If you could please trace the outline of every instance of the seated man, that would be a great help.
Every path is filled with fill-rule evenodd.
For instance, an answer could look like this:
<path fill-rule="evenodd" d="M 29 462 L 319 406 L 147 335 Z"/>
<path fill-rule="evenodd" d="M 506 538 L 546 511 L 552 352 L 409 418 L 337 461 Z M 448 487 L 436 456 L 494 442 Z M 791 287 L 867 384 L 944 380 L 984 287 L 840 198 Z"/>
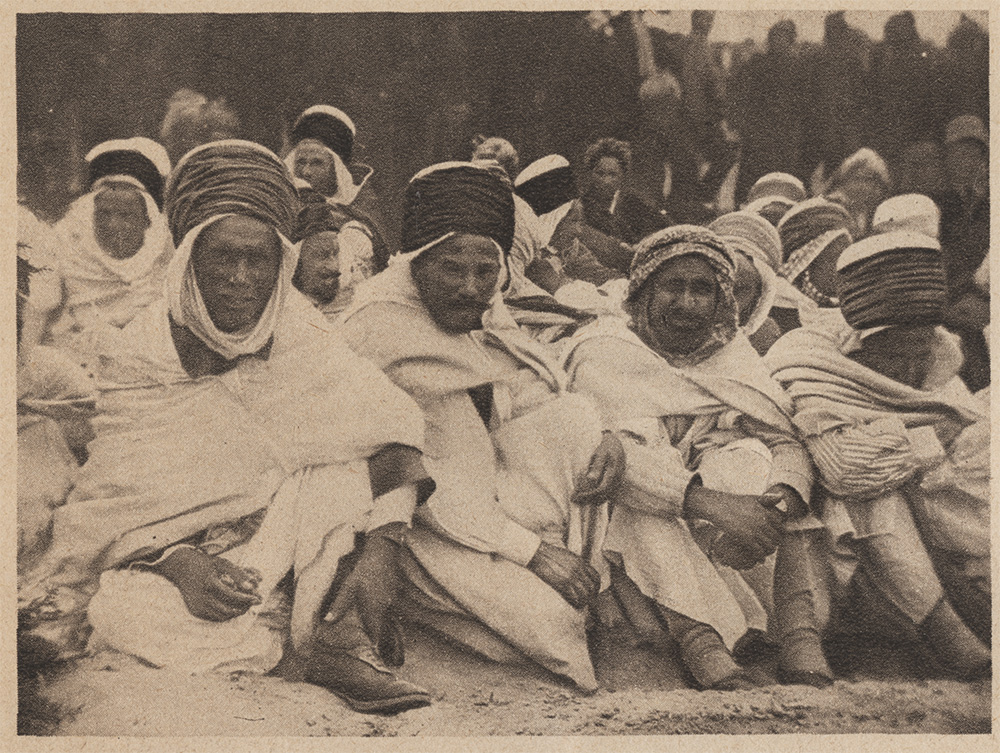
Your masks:
<path fill-rule="evenodd" d="M 360 289 L 341 326 L 348 343 L 360 354 L 375 362 L 422 407 L 426 423 L 425 462 L 437 489 L 417 515 L 406 541 L 412 555 L 410 603 L 403 613 L 499 661 L 529 658 L 589 691 L 597 688 L 585 636 L 585 607 L 597 591 L 601 579 L 590 562 L 599 562 L 605 492 L 614 486 L 620 469 L 621 447 L 614 437 L 603 437 L 594 410 L 586 399 L 565 393 L 565 376 L 540 346 L 516 326 L 501 296 L 514 228 L 513 201 L 508 177 L 493 165 L 451 162 L 426 168 L 411 179 L 405 198 L 402 253 Z"/>
<path fill-rule="evenodd" d="M 87 352 L 91 348 L 89 335 L 105 326 L 124 327 L 147 305 L 161 295 L 166 267 L 174 249 L 162 210 L 164 181 L 171 168 L 164 147 L 144 137 L 103 142 L 88 153 L 88 192 L 73 203 L 64 218 L 57 223 L 49 241 L 53 269 L 37 278 L 26 315 L 24 338 L 28 348 L 40 342 Z"/>
<path fill-rule="evenodd" d="M 580 280 L 599 286 L 611 280 L 626 276 L 619 268 L 630 263 L 633 253 L 630 246 L 587 225 L 584 219 L 581 202 L 576 197 L 576 186 L 570 163 L 560 155 L 549 155 L 534 162 L 519 174 L 515 182 L 515 193 L 526 201 L 537 216 L 540 238 L 553 254 L 549 264 L 560 274 L 548 283 L 549 292 L 555 293 L 561 286 L 574 280 Z"/>
<path fill-rule="evenodd" d="M 356 221 L 343 222 L 338 218 L 336 209 L 325 202 L 315 200 L 319 195 L 311 191 L 299 191 L 304 204 L 299 214 L 294 241 L 301 242 L 299 262 L 291 283 L 301 292 L 332 322 L 349 306 L 357 286 L 374 273 L 370 261 L 351 253 L 350 249 L 362 242 L 367 232 L 362 224 Z"/>
<path fill-rule="evenodd" d="M 545 242 L 541 237 L 536 213 L 530 205 L 514 191 L 514 235 L 510 251 L 507 256 L 508 278 L 503 292 L 507 302 L 524 298 L 547 297 L 545 292 L 550 292 L 552 271 L 543 258 Z M 479 134 L 473 141 L 473 149 L 470 159 L 473 163 L 495 164 L 503 170 L 512 183 L 517 176 L 520 160 L 517 150 L 508 140 L 497 136 L 486 137 Z"/>
<path fill-rule="evenodd" d="M 385 267 L 389 250 L 381 224 L 381 212 L 376 194 L 370 183 L 374 170 L 369 166 L 352 161 L 356 128 L 350 117 L 339 109 L 326 105 L 315 105 L 305 110 L 296 120 L 291 133 L 293 148 L 284 161 L 295 178 L 304 181 L 334 209 L 331 215 L 338 228 L 351 221 L 364 229 L 364 234 L 353 237 L 343 250 L 349 266 L 368 265 L 376 272 Z"/>
<path fill-rule="evenodd" d="M 567 340 L 566 360 L 572 390 L 591 397 L 601 412 L 604 429 L 614 431 L 625 445 L 627 460 L 624 485 L 610 500 L 614 504 L 604 549 L 613 564 L 612 589 L 602 594 L 600 612 L 606 626 L 621 625 L 619 605 L 641 637 L 655 643 L 663 623 L 680 647 L 682 660 L 701 688 L 732 689 L 749 687 L 751 679 L 735 663 L 730 653 L 748 631 L 768 629 L 780 645 L 779 679 L 824 687 L 833 680 L 819 644 L 807 558 L 808 530 L 819 523 L 805 514 L 812 481 L 808 455 L 794 436 L 788 397 L 771 378 L 739 327 L 733 289 L 736 262 L 724 241 L 707 229 L 683 224 L 655 233 L 639 244 L 625 305 L 630 321 L 608 316 Z M 774 618 L 768 626 L 763 606 L 738 572 L 763 561 L 778 548 L 773 577 L 767 567 L 751 575 L 760 594 L 774 593 Z"/>
<path fill-rule="evenodd" d="M 649 234 L 667 225 L 665 215 L 646 203 L 640 196 L 626 187 L 632 165 L 632 151 L 629 143 L 610 138 L 603 138 L 587 147 L 584 159 L 585 176 L 581 198 L 584 220 L 594 228 L 627 244 L 635 244 Z M 631 255 L 626 255 L 614 267 L 625 273 L 631 260 Z"/>
<path fill-rule="evenodd" d="M 849 246 L 838 262 L 842 314 L 849 327 L 843 330 L 804 328 L 785 335 L 768 353 L 767 362 L 777 380 L 786 387 L 795 404 L 794 420 L 818 469 L 820 484 L 813 502 L 828 530 L 834 592 L 864 618 L 851 628 L 861 634 L 884 618 L 895 616 L 893 633 L 918 633 L 942 662 L 964 676 L 984 675 L 990 664 L 989 470 L 988 409 L 977 402 L 957 376 L 962 359 L 956 342 L 942 327 L 947 293 L 939 243 L 923 234 L 893 230 Z"/>
<path fill-rule="evenodd" d="M 779 282 L 775 272 L 781 261 L 781 241 L 776 229 L 760 215 L 746 211 L 727 213 L 709 224 L 709 229 L 720 235 L 736 254 L 737 267 L 734 285 L 734 294 L 738 305 L 740 326 L 758 353 L 764 355 L 782 333 L 776 322 L 769 315 L 777 295 Z"/>
<path fill-rule="evenodd" d="M 167 186 L 167 211 L 178 250 L 169 267 L 166 295 L 141 314 L 101 354 L 101 424 L 69 501 L 55 513 L 52 544 L 43 559 L 20 579 L 20 600 L 35 630 L 72 654 L 91 632 L 90 645 L 131 653 L 154 665 L 192 672 L 219 670 L 269 671 L 280 661 L 287 638 L 305 661 L 307 679 L 339 693 L 356 710 L 389 712 L 429 703 L 426 692 L 394 678 L 375 654 L 400 659 L 390 624 L 398 530 L 408 525 L 423 473 L 419 457 L 424 422 L 416 405 L 371 364 L 356 356 L 291 284 L 297 249 L 287 238 L 295 223 L 297 201 L 292 181 L 280 159 L 261 146 L 243 141 L 222 141 L 195 148 L 179 163 Z M 335 619 L 322 619 L 336 574 Z"/>
<path fill-rule="evenodd" d="M 781 241 L 784 261 L 778 269 L 779 287 L 771 315 L 784 333 L 818 317 L 823 318 L 823 310 L 834 309 L 839 305 L 836 286 L 836 262 L 842 252 L 851 243 L 856 232 L 852 218 L 844 207 L 820 196 L 799 203 L 784 215 L 777 227 Z"/>
<path fill-rule="evenodd" d="M 58 350 L 47 346 L 37 346 L 30 349 L 21 347 L 24 307 L 30 291 L 31 276 L 38 271 L 24 255 L 27 251 L 19 237 L 17 264 L 17 307 L 17 561 L 20 568 L 28 567 L 44 551 L 54 509 L 62 505 L 75 482 L 80 457 L 84 455 L 86 443 L 92 437 L 89 423 L 96 399 L 96 389 L 93 378 L 77 363 Z"/>

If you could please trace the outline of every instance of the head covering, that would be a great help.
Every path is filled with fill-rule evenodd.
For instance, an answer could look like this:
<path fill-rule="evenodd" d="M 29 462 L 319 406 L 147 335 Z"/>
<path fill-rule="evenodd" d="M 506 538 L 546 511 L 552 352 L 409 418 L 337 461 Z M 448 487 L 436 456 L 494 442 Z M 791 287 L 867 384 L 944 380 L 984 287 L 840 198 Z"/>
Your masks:
<path fill-rule="evenodd" d="M 757 214 L 769 222 L 772 226 L 776 227 L 784 216 L 796 203 L 784 197 L 778 196 L 766 196 L 744 205 L 743 210 Z"/>
<path fill-rule="evenodd" d="M 874 214 L 871 233 L 876 234 L 899 230 L 918 232 L 935 239 L 939 238 L 940 211 L 936 204 L 930 197 L 920 194 L 905 194 L 890 198 L 880 204 Z"/>
<path fill-rule="evenodd" d="M 139 293 L 158 275 L 162 275 L 165 259 L 174 250 L 163 209 L 164 200 L 164 182 L 170 170 L 170 164 L 163 147 L 145 137 L 104 142 L 90 151 L 86 158 L 89 164 L 89 191 L 74 201 L 63 218 L 54 228 L 53 251 L 58 251 L 58 265 L 61 273 L 74 278 L 80 291 L 87 291 L 81 298 L 95 300 L 105 299 L 102 316 L 112 315 L 117 327 L 128 322 L 135 309 L 122 305 L 113 316 L 112 307 L 106 298 L 108 282 L 117 279 L 121 291 L 132 290 L 126 298 L 137 299 Z M 142 198 L 149 224 L 144 233 L 141 247 L 130 257 L 118 259 L 108 254 L 97 239 L 95 225 L 95 205 L 97 198 L 104 190 L 125 184 Z M 64 317 L 55 326 L 54 332 L 72 318 Z M 155 278 L 155 286 L 159 287 L 159 276 Z"/>
<path fill-rule="evenodd" d="M 100 181 L 121 179 L 134 184 L 152 197 L 158 209 L 162 210 L 164 182 L 171 169 L 170 160 L 164 147 L 150 139 L 142 137 L 112 140 L 97 145 L 86 155 L 85 160 L 88 164 L 88 190 L 94 190 Z"/>
<path fill-rule="evenodd" d="M 845 208 L 822 197 L 817 197 L 799 203 L 783 217 L 777 228 L 785 255 L 785 261 L 778 270 L 779 275 L 791 281 L 799 277 L 818 256 L 838 239 L 846 235 L 848 244 L 853 240 L 854 222 Z"/>
<path fill-rule="evenodd" d="M 728 244 L 775 270 L 782 264 L 782 248 L 780 236 L 772 224 L 756 213 L 744 210 L 729 213 L 718 218 L 709 225 L 709 229 L 723 237 Z"/>
<path fill-rule="evenodd" d="M 657 232 L 645 238 L 638 244 L 631 269 L 625 307 L 632 320 L 632 328 L 645 343 L 674 366 L 683 367 L 697 364 L 729 343 L 738 332 L 738 310 L 733 291 L 736 263 L 731 250 L 722 238 L 707 228 L 693 225 L 677 225 Z M 714 271 L 720 294 L 715 313 L 715 322 L 712 332 L 703 344 L 690 354 L 676 354 L 654 346 L 657 340 L 648 320 L 648 307 L 652 286 L 646 284 L 651 276 L 668 261 L 685 255 L 697 255 L 705 259 Z"/>
<path fill-rule="evenodd" d="M 202 145 L 190 151 L 181 159 L 168 180 L 165 201 L 170 229 L 177 245 L 195 227 L 211 217 L 226 214 L 237 214 L 252 217 L 274 227 L 287 239 L 294 233 L 299 204 L 296 191 L 285 165 L 271 151 L 256 143 L 240 140 L 224 140 Z"/>
<path fill-rule="evenodd" d="M 292 142 L 296 147 L 303 139 L 312 139 L 318 141 L 336 154 L 347 164 L 351 161 L 356 128 L 350 117 L 340 109 L 327 105 L 315 105 L 305 110 L 296 120 L 291 133 Z"/>
<path fill-rule="evenodd" d="M 305 141 L 317 144 L 328 152 L 333 159 L 337 185 L 336 193 L 325 200 L 333 204 L 350 205 L 355 199 L 373 172 L 369 167 L 359 183 L 355 183 L 355 177 L 348 166 L 351 161 L 356 130 L 354 123 L 343 111 L 328 105 L 315 105 L 305 110 L 296 121 L 292 130 L 293 150 L 285 157 L 285 163 L 290 173 L 294 175 L 296 154 L 299 146 Z"/>
<path fill-rule="evenodd" d="M 186 154 L 178 164 L 167 185 L 166 200 L 169 225 L 178 246 L 167 270 L 165 291 L 171 317 L 176 324 L 186 327 L 211 349 L 228 359 L 260 351 L 271 339 L 279 315 L 289 291 L 298 260 L 298 247 L 287 240 L 295 225 L 298 200 L 291 178 L 280 159 L 266 148 L 252 142 L 228 140 L 203 145 Z M 252 217 L 274 228 L 283 247 L 277 284 L 260 319 L 249 328 L 232 333 L 222 332 L 211 321 L 198 286 L 191 261 L 194 246 L 201 233 L 216 222 L 230 216 Z"/>
<path fill-rule="evenodd" d="M 861 180 L 879 181 L 887 192 L 893 187 L 888 167 L 884 159 L 873 150 L 869 148 L 862 148 L 844 160 L 840 166 L 831 177 L 827 190 L 831 192 L 852 181 Z"/>
<path fill-rule="evenodd" d="M 338 231 L 343 224 L 335 213 L 335 209 L 326 202 L 324 197 L 311 189 L 299 192 L 301 206 L 294 231 L 290 238 L 294 242 L 298 243 L 312 235 L 328 231 Z"/>
<path fill-rule="evenodd" d="M 947 300 L 947 291 L 940 244 L 936 240 L 919 233 L 900 231 L 893 231 L 869 237 L 852 245 L 841 255 L 837 265 L 841 310 L 846 320 L 856 331 L 889 326 L 937 325 L 942 323 Z"/>
<path fill-rule="evenodd" d="M 772 172 L 758 179 L 753 185 L 747 195 L 747 205 L 766 197 L 780 197 L 786 199 L 792 204 L 805 200 L 808 195 L 802 181 L 790 174 L 781 172 Z"/>
<path fill-rule="evenodd" d="M 494 240 L 505 255 L 510 252 L 514 233 L 514 202 L 510 182 L 504 170 L 488 163 L 458 162 L 447 162 L 433 165 L 417 173 L 410 181 L 405 193 L 402 226 L 402 253 L 415 252 L 452 235 L 463 233 L 484 236 Z"/>
<path fill-rule="evenodd" d="M 989 137 L 982 121 L 978 116 L 967 114 L 952 119 L 947 125 L 945 135 L 945 144 L 949 144 L 964 140 L 971 140 L 979 142 L 984 148 L 988 148 L 989 142 Z"/>
<path fill-rule="evenodd" d="M 514 183 L 514 192 L 527 202 L 537 216 L 544 215 L 573 200 L 576 194 L 575 180 L 569 161 L 561 155 L 553 154 L 534 161 L 519 173 Z"/>

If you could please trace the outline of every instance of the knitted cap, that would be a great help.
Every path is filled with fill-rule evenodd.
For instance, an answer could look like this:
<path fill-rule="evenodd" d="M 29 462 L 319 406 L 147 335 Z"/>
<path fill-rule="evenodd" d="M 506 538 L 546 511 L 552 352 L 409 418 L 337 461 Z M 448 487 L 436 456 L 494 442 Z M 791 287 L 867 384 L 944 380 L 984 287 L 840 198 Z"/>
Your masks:
<path fill-rule="evenodd" d="M 890 198 L 880 204 L 874 214 L 872 225 L 872 234 L 878 234 L 898 230 L 918 232 L 936 239 L 939 235 L 940 211 L 935 202 L 928 196 L 921 194 L 905 194 Z"/>

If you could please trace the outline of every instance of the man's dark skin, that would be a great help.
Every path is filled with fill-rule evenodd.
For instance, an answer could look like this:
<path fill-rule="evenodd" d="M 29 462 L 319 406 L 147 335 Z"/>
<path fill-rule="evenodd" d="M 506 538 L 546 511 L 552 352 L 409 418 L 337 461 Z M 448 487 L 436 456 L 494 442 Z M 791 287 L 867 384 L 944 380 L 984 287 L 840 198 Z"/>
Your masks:
<path fill-rule="evenodd" d="M 647 282 L 653 291 L 647 300 L 650 335 L 656 342 L 646 343 L 655 349 L 687 355 L 698 349 L 712 333 L 720 292 L 714 271 L 708 261 L 698 255 L 684 255 L 667 261 Z M 685 518 L 705 520 L 715 525 L 725 535 L 728 546 L 716 552 L 721 562 L 737 568 L 745 568 L 761 561 L 775 551 L 781 537 L 783 517 L 774 507 L 783 500 L 792 514 L 804 510 L 804 504 L 795 491 L 784 485 L 775 485 L 761 497 L 731 494 L 704 488 L 697 477 L 688 488 L 684 502 Z"/>
<path fill-rule="evenodd" d="M 414 280 L 420 296 L 431 317 L 442 330 L 450 334 L 463 334 L 482 328 L 482 317 L 494 296 L 501 269 L 498 249 L 491 240 L 482 236 L 459 234 L 448 239 L 417 257 L 411 268 Z M 600 579 L 596 571 L 579 556 L 562 547 L 542 542 L 527 568 L 554 589 L 575 607 L 582 608 L 594 598 L 600 586 Z M 598 504 L 605 501 L 607 492 L 617 484 L 624 469 L 624 451 L 619 440 L 607 433 L 592 457 L 588 472 L 577 484 L 574 494 L 574 502 Z"/>
<path fill-rule="evenodd" d="M 282 249 L 276 232 L 263 222 L 244 216 L 229 216 L 204 229 L 196 242 L 192 254 L 192 266 L 209 316 L 216 327 L 225 332 L 239 331 L 257 324 L 267 305 L 278 279 Z M 193 548 L 180 548 L 151 569 L 172 582 L 179 590 L 189 610 L 194 616 L 210 621 L 225 621 L 243 614 L 263 599 L 257 590 L 261 575 L 254 570 L 240 567 L 221 556 L 212 556 Z M 396 574 L 397 544 L 392 540 L 403 524 L 388 524 L 366 535 L 356 566 L 342 586 L 343 592 L 353 597 L 363 624 L 376 640 L 383 632 L 398 585 Z M 373 494 L 378 495 L 381 491 L 373 484 Z"/>

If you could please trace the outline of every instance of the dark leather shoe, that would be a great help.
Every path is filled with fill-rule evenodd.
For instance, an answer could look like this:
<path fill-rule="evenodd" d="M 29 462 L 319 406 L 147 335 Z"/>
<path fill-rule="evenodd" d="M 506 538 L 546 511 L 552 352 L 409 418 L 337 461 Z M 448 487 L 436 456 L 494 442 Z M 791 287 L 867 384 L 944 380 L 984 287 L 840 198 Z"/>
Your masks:
<path fill-rule="evenodd" d="M 349 652 L 342 649 L 335 649 L 321 645 L 314 647 L 305 661 L 305 680 L 325 688 L 339 696 L 355 711 L 366 713 L 393 714 L 430 705 L 431 699 L 429 693 L 418 686 L 395 677 L 393 673 L 383 666 L 370 649 L 362 649 Z"/>

